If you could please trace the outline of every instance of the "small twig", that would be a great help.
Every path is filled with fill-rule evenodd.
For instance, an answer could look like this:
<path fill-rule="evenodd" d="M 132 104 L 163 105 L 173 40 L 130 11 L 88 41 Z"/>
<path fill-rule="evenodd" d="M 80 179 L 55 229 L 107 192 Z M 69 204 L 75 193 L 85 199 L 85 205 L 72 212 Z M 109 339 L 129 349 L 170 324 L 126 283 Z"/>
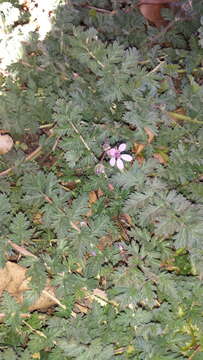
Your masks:
<path fill-rule="evenodd" d="M 188 17 L 186 15 L 187 12 L 191 11 L 192 7 L 192 1 L 190 0 L 188 0 L 180 6 L 179 10 L 176 15 L 174 19 L 169 22 L 167 26 L 162 29 L 159 34 L 154 37 L 153 36 L 150 40 L 150 47 L 152 43 L 157 40 L 165 34 L 176 22 L 186 20 Z M 185 16 L 182 14 L 185 13 Z M 168 1 L 166 0 L 165 0 L 166 2 Z M 153 4 L 153 1 L 152 2 Z"/>
<path fill-rule="evenodd" d="M 192 119 L 191 117 L 181 114 L 174 112 L 164 112 L 169 116 L 175 118 L 177 120 L 189 122 L 196 124 L 200 124 L 203 125 L 203 121 L 198 120 L 196 119 Z"/>
<path fill-rule="evenodd" d="M 163 37 L 170 28 L 174 26 L 173 25 L 178 21 L 176 18 L 172 20 L 167 24 L 169 25 L 167 25 L 155 36 L 150 38 L 149 41 L 149 46 L 153 45 L 151 44 L 153 43 L 159 39 L 159 38 Z"/>
<path fill-rule="evenodd" d="M 53 145 L 51 153 L 53 150 L 54 152 L 59 142 L 60 138 L 60 136 L 58 136 L 55 141 L 54 145 Z"/>
<path fill-rule="evenodd" d="M 106 66 L 96 58 L 96 56 L 92 53 L 93 52 L 89 50 L 88 47 L 85 47 L 85 49 L 88 53 L 90 56 L 91 57 L 103 68 Z"/>
<path fill-rule="evenodd" d="M 83 137 L 80 133 L 76 127 L 72 122 L 73 121 L 69 121 L 70 124 L 74 130 L 79 136 L 79 137 L 86 149 L 90 152 L 91 152 L 91 153 L 96 160 L 97 162 L 98 160 L 96 156 L 89 146 L 86 142 Z"/>
<path fill-rule="evenodd" d="M 74 7 L 80 8 L 83 7 L 81 8 L 86 8 L 94 10 L 99 13 L 107 14 L 110 15 L 114 15 L 116 12 L 116 10 L 108 10 L 103 8 L 99 8 L 88 4 L 89 3 L 85 3 L 81 4 L 78 4 L 80 5 L 74 4 Z"/>
<path fill-rule="evenodd" d="M 203 71 L 203 67 L 199 66 L 201 67 L 192 69 L 192 73 L 199 72 Z M 180 69 L 176 71 L 181 74 L 183 73 L 187 73 L 187 69 Z"/>
<path fill-rule="evenodd" d="M 114 10 L 108 10 L 100 8 L 95 7 L 90 5 L 88 5 L 84 6 L 84 7 L 94 10 L 99 13 L 110 14 L 108 15 L 113 15 L 117 12 Z"/>
<path fill-rule="evenodd" d="M 159 69 L 165 62 L 166 61 L 161 61 L 155 68 L 150 71 L 147 75 L 148 76 L 153 73 L 154 73 L 159 70 Z"/>
<path fill-rule="evenodd" d="M 28 161 L 30 161 L 34 159 L 38 156 L 40 155 L 42 148 L 42 146 L 38 146 L 38 148 L 34 150 L 31 154 L 27 155 L 23 160 L 22 163 Z M 8 175 L 11 171 L 15 169 L 15 166 L 11 167 L 1 172 L 0 173 L 0 177 L 3 176 Z"/>
<path fill-rule="evenodd" d="M 42 146 L 38 146 L 36 150 L 35 150 L 25 158 L 25 162 L 28 161 L 34 160 L 36 157 L 40 155 L 42 148 Z"/>
<path fill-rule="evenodd" d="M 48 124 L 47 124 L 39 126 L 40 129 L 52 128 L 54 125 L 54 123 L 50 123 Z"/>
<path fill-rule="evenodd" d="M 28 256 L 33 257 L 36 259 L 38 259 L 35 255 L 30 252 L 23 247 L 20 246 L 14 243 L 13 241 L 9 240 L 8 239 L 8 244 L 10 244 L 13 249 L 19 253 L 24 256 Z"/>
<path fill-rule="evenodd" d="M 42 332 L 36 329 L 35 329 L 29 324 L 24 320 L 22 321 L 33 333 L 37 333 L 36 334 L 42 337 L 47 338 L 47 336 Z"/>
<path fill-rule="evenodd" d="M 66 306 L 61 303 L 53 294 L 51 294 L 45 290 L 43 290 L 42 293 L 54 301 L 62 308 L 65 310 L 66 310 Z"/>
<path fill-rule="evenodd" d="M 30 68 L 34 68 L 34 65 L 32 65 L 22 60 L 18 61 L 23 65 L 29 67 Z M 45 69 L 38 66 L 37 65 L 36 70 L 37 70 L 41 72 L 45 71 Z"/>
<path fill-rule="evenodd" d="M 81 233 L 81 231 L 76 224 L 74 224 L 71 220 L 70 223 L 71 227 L 75 229 L 78 233 Z"/>
<path fill-rule="evenodd" d="M 1 172 L 0 171 L 0 176 L 5 176 L 9 174 L 13 169 L 13 167 L 9 168 L 8 169 Z"/>
<path fill-rule="evenodd" d="M 200 349 L 200 345 L 198 345 L 194 352 L 192 354 L 188 359 L 188 360 L 192 360 L 194 356 L 195 356 L 197 352 L 199 352 L 201 348 Z"/>
<path fill-rule="evenodd" d="M 95 292 L 86 291 L 86 295 L 91 299 L 93 300 L 100 301 L 104 302 L 105 304 L 109 304 L 116 308 L 119 308 L 119 303 L 115 302 L 117 301 L 112 300 L 108 300 L 107 298 L 100 296 L 99 295 L 94 293 Z"/>

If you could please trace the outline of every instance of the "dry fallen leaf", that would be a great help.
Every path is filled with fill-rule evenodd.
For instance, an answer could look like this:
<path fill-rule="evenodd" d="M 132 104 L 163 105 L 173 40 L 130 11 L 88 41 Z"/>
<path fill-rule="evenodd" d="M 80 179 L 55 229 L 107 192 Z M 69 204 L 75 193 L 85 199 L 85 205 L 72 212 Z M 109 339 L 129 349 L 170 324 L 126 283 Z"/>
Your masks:
<path fill-rule="evenodd" d="M 71 181 L 67 182 L 61 182 L 61 187 L 62 185 L 63 189 L 67 191 L 68 189 L 68 191 L 70 190 L 74 190 L 77 186 L 77 181 Z"/>
<path fill-rule="evenodd" d="M 87 314 L 89 310 L 89 308 L 85 306 L 78 303 L 77 302 L 74 306 L 74 311 L 77 313 L 81 312 L 79 313 Z"/>
<path fill-rule="evenodd" d="M 92 208 L 91 210 L 92 205 L 96 203 L 98 199 L 104 195 L 103 191 L 99 188 L 98 190 L 92 191 L 89 192 L 88 196 L 89 202 L 88 200 L 89 205 L 89 209 L 86 214 L 86 217 L 91 217 L 92 215 Z"/>
<path fill-rule="evenodd" d="M 43 224 L 42 217 L 43 219 L 43 214 L 39 212 L 37 213 L 35 213 L 32 220 L 34 224 L 38 224 L 36 225 L 40 224 Z"/>
<path fill-rule="evenodd" d="M 112 241 L 112 236 L 110 235 L 104 235 L 106 236 L 102 236 L 99 240 L 98 245 L 97 243 L 97 248 L 101 251 L 102 251 L 107 247 L 112 245 L 113 239 Z"/>
<path fill-rule="evenodd" d="M 162 153 L 163 154 L 159 153 L 156 153 L 152 156 L 157 160 L 158 160 L 160 164 L 165 164 L 163 165 L 167 164 L 168 158 L 168 156 L 166 154 Z"/>
<path fill-rule="evenodd" d="M 45 310 L 52 306 L 57 304 L 56 300 L 55 299 L 55 292 L 53 286 L 50 285 L 50 280 L 48 279 L 44 290 L 41 294 L 39 298 L 36 300 L 34 304 L 29 307 L 29 311 L 40 310 Z M 48 296 L 47 293 L 50 295 L 52 296 Z M 26 291 L 28 289 L 27 287 Z"/>
<path fill-rule="evenodd" d="M 98 199 L 97 195 L 95 191 L 90 191 L 88 195 L 89 199 L 89 203 L 90 205 L 95 203 Z"/>
<path fill-rule="evenodd" d="M 4 133 L 0 133 L 0 155 L 5 154 L 8 152 L 12 149 L 14 142 L 13 144 L 13 140 L 12 138 L 9 134 L 5 133 L 4 135 Z"/>
<path fill-rule="evenodd" d="M 12 262 L 7 261 L 4 268 L 0 269 L 0 298 L 5 290 L 18 301 L 16 302 L 23 303 L 23 297 L 25 291 L 29 290 L 29 283 L 31 279 L 26 277 L 26 273 L 27 269 L 22 266 Z M 54 292 L 54 288 L 50 284 L 50 280 L 48 279 L 45 287 L 38 299 L 29 307 L 29 311 L 38 310 L 44 310 L 57 303 Z"/>
<path fill-rule="evenodd" d="M 93 290 L 93 299 L 97 301 L 101 306 L 103 306 L 107 305 L 108 301 L 108 298 L 106 292 L 100 289 L 97 288 Z"/>
<path fill-rule="evenodd" d="M 143 156 L 139 155 L 136 157 L 136 159 L 137 161 L 140 166 L 142 166 L 144 162 L 144 160 L 145 160 Z"/>
<path fill-rule="evenodd" d="M 40 359 L 40 353 L 34 353 L 33 355 L 32 353 L 32 358 L 35 359 Z"/>
<path fill-rule="evenodd" d="M 152 131 L 152 130 L 147 127 L 144 128 L 144 129 L 148 137 L 148 144 L 150 144 L 153 140 L 155 135 Z"/>
<path fill-rule="evenodd" d="M 145 146 L 144 144 L 134 143 L 133 148 L 133 152 L 137 155 L 139 155 L 143 150 Z"/>
<path fill-rule="evenodd" d="M 132 219 L 127 213 L 123 213 L 122 215 L 121 213 L 120 220 L 122 221 L 128 225 L 132 225 L 133 224 Z"/>
<path fill-rule="evenodd" d="M 98 199 L 103 196 L 104 196 L 104 192 L 99 188 L 97 191 L 97 195 Z"/>
<path fill-rule="evenodd" d="M 110 192 L 114 191 L 114 186 L 113 185 L 109 183 L 108 186 L 109 191 L 112 191 Z"/>

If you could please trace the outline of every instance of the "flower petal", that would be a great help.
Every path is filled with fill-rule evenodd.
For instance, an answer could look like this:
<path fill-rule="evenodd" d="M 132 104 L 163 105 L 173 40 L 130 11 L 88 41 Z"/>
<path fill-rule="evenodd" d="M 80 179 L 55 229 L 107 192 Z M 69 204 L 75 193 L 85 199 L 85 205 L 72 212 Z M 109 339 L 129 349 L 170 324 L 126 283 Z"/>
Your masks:
<path fill-rule="evenodd" d="M 109 162 L 111 166 L 114 166 L 116 162 L 116 160 L 113 156 L 110 160 L 110 162 Z"/>
<path fill-rule="evenodd" d="M 117 149 L 116 148 L 112 148 L 107 151 L 107 155 L 110 157 L 115 157 L 116 153 L 117 153 Z"/>
<path fill-rule="evenodd" d="M 116 163 L 117 166 L 119 170 L 123 170 L 124 166 L 123 161 L 120 159 L 118 159 Z"/>
<path fill-rule="evenodd" d="M 95 172 L 97 175 L 100 174 L 105 173 L 105 168 L 103 164 L 102 163 L 98 163 L 95 167 Z"/>
<path fill-rule="evenodd" d="M 132 156 L 127 154 L 123 154 L 119 157 L 123 160 L 129 162 L 133 160 Z"/>
<path fill-rule="evenodd" d="M 123 144 L 120 144 L 118 148 L 119 152 L 123 152 L 126 148 L 126 144 L 125 143 L 121 143 Z"/>

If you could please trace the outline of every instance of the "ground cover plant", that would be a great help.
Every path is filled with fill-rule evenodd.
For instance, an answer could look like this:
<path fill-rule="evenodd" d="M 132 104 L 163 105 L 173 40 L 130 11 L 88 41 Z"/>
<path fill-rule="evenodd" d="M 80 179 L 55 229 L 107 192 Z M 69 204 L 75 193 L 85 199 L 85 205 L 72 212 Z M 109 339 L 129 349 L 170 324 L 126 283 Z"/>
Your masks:
<path fill-rule="evenodd" d="M 175 21 L 171 12 L 165 11 L 164 16 L 174 22 L 168 33 L 149 25 L 140 14 L 135 1 L 96 0 L 89 2 L 81 0 L 64 1 L 52 0 L 45 5 L 43 1 L 0 1 L 2 38 L 0 43 L 1 51 L 0 141 L 12 135 L 13 146 L 9 152 L 1 150 L 0 169 L 0 359 L 99 360 L 117 359 L 156 360 L 188 359 L 199 360 L 203 359 L 203 220 L 203 94 L 202 69 L 203 23 L 201 17 L 203 6 L 201 1 L 193 1 L 189 18 Z"/>

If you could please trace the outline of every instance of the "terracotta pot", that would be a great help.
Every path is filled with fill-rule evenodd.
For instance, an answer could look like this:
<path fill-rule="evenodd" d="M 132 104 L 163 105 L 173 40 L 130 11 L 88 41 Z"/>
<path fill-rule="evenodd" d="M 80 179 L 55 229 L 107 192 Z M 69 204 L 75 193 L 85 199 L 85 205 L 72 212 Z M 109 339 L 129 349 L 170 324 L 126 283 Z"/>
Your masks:
<path fill-rule="evenodd" d="M 161 10 L 164 8 L 170 8 L 174 11 L 177 11 L 177 5 L 178 1 L 176 0 L 140 0 L 138 4 L 140 11 L 145 18 L 151 23 L 155 25 L 155 26 L 159 28 L 168 24 L 168 21 L 164 19 L 164 18 L 161 14 Z"/>

